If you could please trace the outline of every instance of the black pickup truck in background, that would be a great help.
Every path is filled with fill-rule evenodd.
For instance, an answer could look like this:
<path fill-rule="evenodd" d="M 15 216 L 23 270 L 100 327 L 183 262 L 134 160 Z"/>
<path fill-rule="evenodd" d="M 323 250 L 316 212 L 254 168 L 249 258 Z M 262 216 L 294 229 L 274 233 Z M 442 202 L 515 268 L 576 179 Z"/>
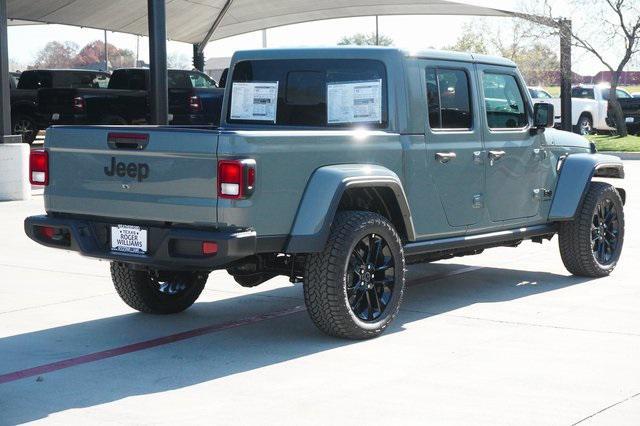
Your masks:
<path fill-rule="evenodd" d="M 114 70 L 106 90 L 88 89 L 49 89 L 39 91 L 38 98 L 39 113 L 49 118 L 49 124 L 80 124 L 84 125 L 99 124 L 121 125 L 130 124 L 147 124 L 150 116 L 150 105 L 148 92 L 150 73 L 148 69 L 132 68 Z M 180 125 L 210 125 L 217 126 L 219 123 L 224 90 L 217 87 L 217 83 L 205 74 L 198 71 L 176 70 L 168 70 L 169 98 L 169 124 Z"/>
<path fill-rule="evenodd" d="M 12 128 L 14 134 L 22 134 L 24 142 L 31 143 L 35 140 L 38 132 L 48 127 L 50 117 L 39 115 L 37 105 L 39 89 L 64 88 L 106 88 L 109 81 L 110 74 L 105 72 L 85 70 L 55 69 L 26 70 L 19 75 L 13 72 L 10 82 L 10 97 L 12 116 Z"/>
<path fill-rule="evenodd" d="M 621 105 L 627 126 L 628 132 L 632 134 L 640 135 L 640 98 L 628 97 L 623 98 L 619 97 L 619 101 Z"/>

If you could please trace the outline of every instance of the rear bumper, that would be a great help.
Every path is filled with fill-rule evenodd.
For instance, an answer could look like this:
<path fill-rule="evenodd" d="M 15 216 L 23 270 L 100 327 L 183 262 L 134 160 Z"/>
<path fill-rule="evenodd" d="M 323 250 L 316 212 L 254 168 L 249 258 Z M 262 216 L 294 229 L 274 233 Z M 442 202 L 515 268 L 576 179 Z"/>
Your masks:
<path fill-rule="evenodd" d="M 148 254 L 142 255 L 116 252 L 111 250 L 110 227 L 122 223 L 88 220 L 44 215 L 25 218 L 24 226 L 27 236 L 36 242 L 49 247 L 73 251 L 89 257 L 140 265 L 158 269 L 177 270 L 208 270 L 223 269 L 232 262 L 256 253 L 257 238 L 255 231 L 212 231 L 170 227 L 137 225 L 148 230 Z M 52 227 L 63 231 L 68 237 L 59 242 L 43 237 L 42 227 Z M 202 241 L 215 242 L 218 247 L 217 254 L 210 256 L 205 256 L 200 252 Z"/>

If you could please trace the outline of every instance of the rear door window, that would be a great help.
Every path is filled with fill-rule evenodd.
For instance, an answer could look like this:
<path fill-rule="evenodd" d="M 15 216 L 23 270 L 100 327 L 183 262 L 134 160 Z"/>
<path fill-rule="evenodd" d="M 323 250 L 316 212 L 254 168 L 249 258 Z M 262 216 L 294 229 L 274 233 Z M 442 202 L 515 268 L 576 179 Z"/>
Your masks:
<path fill-rule="evenodd" d="M 187 72 L 179 71 L 168 71 L 168 89 L 188 89 L 192 88 L 191 80 Z"/>
<path fill-rule="evenodd" d="M 467 73 L 463 70 L 440 68 L 428 68 L 426 71 L 427 99 L 429 114 L 429 121 L 431 129 L 435 130 L 442 129 L 472 129 L 472 116 L 471 101 L 469 85 L 469 79 Z"/>
<path fill-rule="evenodd" d="M 489 129 L 514 129 L 523 128 L 528 125 L 528 117 L 524 97 L 515 76 L 509 74 L 485 73 L 483 79 L 483 84 L 487 121 Z"/>
<path fill-rule="evenodd" d="M 384 63 L 374 60 L 305 59 L 301 60 L 267 60 L 243 61 L 236 64 L 234 68 L 231 81 L 232 87 L 227 119 L 228 123 L 248 123 L 283 126 L 310 127 L 333 127 L 337 128 L 362 127 L 383 128 L 387 126 L 387 78 Z M 254 115 L 246 112 L 247 108 L 257 111 Z"/>

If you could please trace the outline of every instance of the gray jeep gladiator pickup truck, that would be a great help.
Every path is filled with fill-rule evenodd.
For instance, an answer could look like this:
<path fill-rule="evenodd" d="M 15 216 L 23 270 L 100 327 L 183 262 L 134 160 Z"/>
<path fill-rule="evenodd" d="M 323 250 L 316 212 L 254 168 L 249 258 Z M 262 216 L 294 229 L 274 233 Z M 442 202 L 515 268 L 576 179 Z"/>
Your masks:
<path fill-rule="evenodd" d="M 25 219 L 26 235 L 41 244 L 111 261 L 111 273 L 118 295 L 133 308 L 146 313 L 167 314 L 183 311 L 197 300 L 211 271 L 225 268 L 241 286 L 255 286 L 278 275 L 289 276 L 292 282 L 302 282 L 310 319 L 325 333 L 358 340 L 379 335 L 396 316 L 405 290 L 405 265 L 481 253 L 485 249 L 559 237 L 562 260 L 572 274 L 591 277 L 607 276 L 616 266 L 623 246 L 625 191 L 593 178 L 624 178 L 623 163 L 616 157 L 598 154 L 584 137 L 552 129 L 554 116 L 551 104 L 534 104 L 514 63 L 504 59 L 468 54 L 433 51 L 411 54 L 393 48 L 333 48 L 244 51 L 233 55 L 219 130 L 168 127 L 54 126 L 48 130 L 44 150 L 31 154 L 31 181 L 45 186 L 45 215 Z"/>

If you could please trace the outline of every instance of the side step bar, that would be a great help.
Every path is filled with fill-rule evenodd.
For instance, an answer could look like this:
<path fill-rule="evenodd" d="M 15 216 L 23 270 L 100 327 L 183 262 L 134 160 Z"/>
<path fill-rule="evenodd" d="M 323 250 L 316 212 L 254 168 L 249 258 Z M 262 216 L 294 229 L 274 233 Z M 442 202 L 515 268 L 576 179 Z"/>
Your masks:
<path fill-rule="evenodd" d="M 410 243 L 404 246 L 404 251 L 406 256 L 412 256 L 425 254 L 442 251 L 497 245 L 504 243 L 515 242 L 553 234 L 557 233 L 557 228 L 555 224 L 545 224 L 509 230 L 501 231 L 486 234 L 472 235 Z"/>

